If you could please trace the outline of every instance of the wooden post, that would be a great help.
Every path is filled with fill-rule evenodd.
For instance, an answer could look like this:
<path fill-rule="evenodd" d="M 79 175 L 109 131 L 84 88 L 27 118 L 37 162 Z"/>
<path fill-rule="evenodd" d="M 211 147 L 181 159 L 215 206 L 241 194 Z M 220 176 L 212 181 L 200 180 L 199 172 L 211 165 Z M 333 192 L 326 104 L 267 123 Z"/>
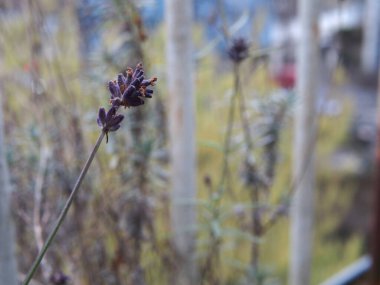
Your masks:
<path fill-rule="evenodd" d="M 296 285 L 306 285 L 310 284 L 310 268 L 312 249 L 313 225 L 313 213 L 315 178 L 314 164 L 316 131 L 316 99 L 317 85 L 319 73 L 318 66 L 318 19 L 317 0 L 299 0 L 298 4 L 299 12 L 299 20 L 300 36 L 298 41 L 297 54 L 297 83 L 296 87 L 297 97 L 297 104 L 295 118 L 294 149 L 293 150 L 293 172 L 295 184 L 295 194 L 292 202 L 291 211 L 291 219 L 290 242 L 291 248 L 290 255 L 291 263 L 289 284 Z"/>
<path fill-rule="evenodd" d="M 372 222 L 371 245 L 372 268 L 371 273 L 371 285 L 380 285 L 380 222 L 380 71 L 378 77 L 378 81 L 377 108 L 377 131 L 376 152 L 375 177 L 375 182 L 373 194 L 373 215 Z"/>
<path fill-rule="evenodd" d="M 196 216 L 194 203 L 196 196 L 196 162 L 195 139 L 195 119 L 193 67 L 192 32 L 192 10 L 193 0 L 165 0 L 165 13 L 167 37 L 166 42 L 167 78 L 169 93 L 169 132 L 170 138 L 171 172 L 172 191 L 171 196 L 171 222 L 173 234 L 174 245 L 178 254 L 177 273 L 175 284 L 184 285 L 197 284 L 196 279 L 195 252 L 195 230 Z"/>

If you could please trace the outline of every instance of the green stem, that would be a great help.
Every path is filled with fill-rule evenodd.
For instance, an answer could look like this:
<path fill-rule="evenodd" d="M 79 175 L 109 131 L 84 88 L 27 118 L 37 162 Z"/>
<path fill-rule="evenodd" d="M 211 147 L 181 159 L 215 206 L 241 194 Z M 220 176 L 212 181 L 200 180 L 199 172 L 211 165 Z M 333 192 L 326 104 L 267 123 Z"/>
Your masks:
<path fill-rule="evenodd" d="M 28 285 L 33 277 L 41 262 L 46 252 L 50 246 L 58 231 L 65 218 L 67 213 L 80 186 L 92 162 L 105 135 L 105 132 L 102 131 L 93 149 L 82 170 L 66 203 L 58 218 L 57 222 L 52 231 L 48 237 L 44 245 L 39 254 L 35 260 L 32 266 L 23 283 L 23 285 Z"/>
<path fill-rule="evenodd" d="M 223 160 L 222 167 L 221 176 L 218 189 L 224 189 L 223 184 L 227 181 L 228 183 L 229 175 L 229 162 L 228 160 L 231 149 L 231 139 L 234 123 L 235 106 L 235 102 L 237 94 L 237 92 L 234 92 L 230 98 L 228 115 L 227 122 L 227 128 L 224 140 L 223 155 Z M 223 193 L 217 193 L 221 196 L 224 192 L 225 191 L 223 190 L 218 190 L 218 192 L 223 192 Z"/>

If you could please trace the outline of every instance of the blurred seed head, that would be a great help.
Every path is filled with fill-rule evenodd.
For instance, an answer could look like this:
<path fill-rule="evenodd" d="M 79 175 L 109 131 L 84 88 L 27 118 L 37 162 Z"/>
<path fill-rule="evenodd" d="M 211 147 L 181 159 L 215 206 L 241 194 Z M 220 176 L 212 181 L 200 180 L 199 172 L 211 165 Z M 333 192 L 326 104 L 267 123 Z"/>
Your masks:
<path fill-rule="evenodd" d="M 69 277 L 61 272 L 56 272 L 51 275 L 50 280 L 51 284 L 56 285 L 64 285 L 68 284 L 69 280 Z"/>
<path fill-rule="evenodd" d="M 204 179 L 204 184 L 208 187 L 212 187 L 212 180 L 210 176 L 209 175 L 205 175 L 203 181 Z"/>
<path fill-rule="evenodd" d="M 232 40 L 232 43 L 228 50 L 228 54 L 230 59 L 235 63 L 239 63 L 248 57 L 249 53 L 249 43 L 243 38 L 237 38 Z"/>

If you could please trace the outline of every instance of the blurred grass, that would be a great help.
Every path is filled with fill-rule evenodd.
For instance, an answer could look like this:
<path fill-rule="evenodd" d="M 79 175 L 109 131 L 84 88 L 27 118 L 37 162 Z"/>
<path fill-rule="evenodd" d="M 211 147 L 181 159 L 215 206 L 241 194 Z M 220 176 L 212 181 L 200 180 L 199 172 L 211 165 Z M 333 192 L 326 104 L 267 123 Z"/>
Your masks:
<path fill-rule="evenodd" d="M 332 168 L 326 168 L 324 163 L 345 141 L 352 115 L 352 107 L 346 95 L 333 88 L 332 93 L 327 96 L 331 99 L 335 99 L 343 105 L 343 112 L 338 116 L 320 116 L 318 123 L 317 154 L 317 166 L 316 215 L 313 250 L 312 277 L 312 284 L 318 284 L 337 272 L 360 256 L 363 242 L 363 238 L 359 236 L 353 236 L 344 244 L 338 240 L 327 240 L 326 235 L 333 232 L 336 228 L 343 212 L 335 211 L 337 200 L 343 209 L 347 209 L 355 189 L 341 189 L 340 181 L 344 180 L 349 177 L 350 173 L 334 173 Z M 232 67 L 227 64 L 219 73 L 216 69 L 216 59 L 211 56 L 199 63 L 197 67 L 197 108 L 198 164 L 198 189 L 200 198 L 206 198 L 207 195 L 203 181 L 204 176 L 210 176 L 214 182 L 218 182 L 222 158 L 221 148 L 226 127 L 228 104 L 228 93 L 231 89 L 233 84 L 231 72 Z M 282 284 L 287 283 L 287 274 L 289 258 L 289 240 L 288 236 L 289 222 L 285 217 L 273 228 L 269 232 L 262 242 L 262 265 L 271 269 L 272 273 L 280 279 Z M 292 123 L 288 122 L 281 136 L 281 155 L 273 190 L 273 200 L 280 197 L 280 194 L 289 189 L 291 180 Z M 275 90 L 274 83 L 270 80 L 266 66 L 261 66 L 254 73 L 244 72 L 244 92 L 247 100 L 256 97 L 263 98 Z M 249 243 L 241 240 L 233 242 L 233 248 L 228 251 L 224 258 L 224 276 L 234 275 L 236 268 L 230 267 L 234 260 L 238 260 L 243 264 L 248 264 L 250 251 Z M 235 177 L 234 182 L 234 191 L 238 196 L 235 202 L 242 203 L 249 200 L 240 182 Z M 235 155 L 233 159 L 233 176 L 239 176 L 239 156 Z M 335 76 L 339 78 L 340 85 L 344 80 L 340 71 Z M 324 185 L 325 191 L 323 196 L 318 185 Z M 322 211 L 324 219 L 318 219 Z M 232 205 L 233 200 L 226 203 Z M 240 124 L 238 119 L 236 125 Z"/>
<path fill-rule="evenodd" d="M 316 190 L 316 222 L 315 226 L 312 273 L 312 284 L 318 284 L 360 256 L 363 241 L 361 236 L 353 236 L 344 244 L 338 240 L 328 240 L 324 238 L 337 227 L 340 217 L 334 209 L 338 200 L 342 208 L 346 208 L 355 189 L 341 189 L 341 181 L 346 178 L 345 173 L 335 173 L 322 164 L 345 141 L 352 114 L 352 107 L 345 94 L 335 93 L 330 96 L 344 103 L 342 115 L 335 117 L 322 116 L 319 121 L 319 130 L 317 144 L 318 186 L 323 184 L 323 196 L 319 186 Z M 233 81 L 231 72 L 232 67 L 227 60 L 221 62 L 215 55 L 211 54 L 196 63 L 196 86 L 198 169 L 198 191 L 200 200 L 206 200 L 211 197 L 204 185 L 204 177 L 209 176 L 215 186 L 220 178 L 224 132 L 226 128 L 227 112 Z M 52 53 L 48 59 L 42 57 L 41 74 L 48 96 L 67 113 L 73 103 L 87 115 L 82 119 L 86 141 L 93 141 L 97 134 L 95 119 L 97 107 L 106 101 L 107 93 L 104 83 L 115 70 L 107 69 L 104 75 L 104 82 L 82 82 L 78 57 L 76 53 L 78 43 L 75 29 L 61 27 L 58 34 L 57 44 L 58 50 Z M 7 144 L 11 145 L 14 138 L 18 138 L 17 143 L 25 143 L 25 154 L 38 156 L 38 149 L 34 149 L 28 144 L 31 139 L 28 129 L 38 120 L 36 113 L 30 112 L 30 90 L 18 82 L 27 72 L 23 72 L 23 66 L 29 64 L 28 46 L 17 44 L 24 41 L 26 23 L 20 20 L 5 26 L 12 40 L 2 38 L 4 56 L 2 64 L 2 76 L 10 76 L 14 79 L 5 85 L 7 97 L 7 120 L 14 119 L 19 127 L 15 130 L 8 130 Z M 287 283 L 289 222 L 285 217 L 271 230 L 262 242 L 262 264 L 270 268 L 283 284 Z M 222 267 L 221 272 L 226 280 L 238 276 L 237 272 L 243 271 L 249 259 L 249 241 L 243 237 L 233 239 L 230 235 L 224 239 L 226 245 L 223 250 Z M 280 147 L 281 153 L 271 200 L 276 201 L 284 190 L 288 190 L 291 182 L 291 169 L 292 125 L 290 121 L 282 132 Z M 144 47 L 151 72 L 159 77 L 158 87 L 164 102 L 168 102 L 165 85 L 164 48 L 165 39 L 162 27 L 153 33 Z M 243 67 L 244 92 L 247 99 L 260 97 L 264 98 L 276 89 L 270 79 L 266 67 L 262 65 L 252 73 L 248 64 Z M 102 200 L 102 188 L 111 197 L 117 197 L 117 187 L 120 183 L 113 173 L 107 172 L 112 159 L 106 155 L 107 149 L 103 148 L 97 160 L 104 175 L 96 180 L 102 185 L 94 191 L 96 199 Z M 234 197 L 230 197 L 228 193 L 224 197 L 223 206 L 232 211 L 234 204 L 247 204 L 248 194 L 239 180 L 240 155 L 237 151 L 233 156 L 231 166 L 233 175 Z M 143 263 L 148 267 L 147 280 L 160 284 L 161 268 L 155 254 L 145 247 Z M 110 231 L 98 225 L 106 242 L 108 255 L 113 256 L 117 242 Z M 56 75 L 52 73 L 51 65 L 58 64 L 63 73 L 70 97 L 59 88 Z M 158 237 L 166 237 L 169 233 L 164 209 L 158 209 L 160 216 L 157 229 Z M 61 16 L 61 21 L 68 24 L 75 19 L 70 11 L 64 11 Z M 236 226 L 237 218 L 230 218 L 224 226 L 230 229 Z M 201 28 L 198 27 L 195 38 L 198 45 L 201 37 Z M 240 123 L 236 118 L 235 133 L 239 133 Z M 48 131 L 37 124 L 39 134 Z M 199 236 L 202 241 L 206 235 L 202 230 Z M 43 106 L 45 112 L 49 112 L 49 106 Z M 112 36 L 108 34 L 107 41 L 112 41 Z M 50 119 L 46 117 L 46 124 L 51 124 Z M 203 211 L 199 205 L 201 221 Z M 335 75 L 342 80 L 342 74 Z M 56 127 L 64 129 L 65 125 Z"/>

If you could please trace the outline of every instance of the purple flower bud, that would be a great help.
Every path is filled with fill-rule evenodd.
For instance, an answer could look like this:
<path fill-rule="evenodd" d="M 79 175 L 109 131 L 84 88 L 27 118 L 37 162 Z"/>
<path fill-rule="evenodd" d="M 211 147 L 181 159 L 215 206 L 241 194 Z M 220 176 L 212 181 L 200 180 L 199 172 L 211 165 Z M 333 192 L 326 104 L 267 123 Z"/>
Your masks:
<path fill-rule="evenodd" d="M 144 100 L 140 99 L 142 98 L 136 97 L 132 97 L 128 99 L 128 102 L 129 106 L 134 107 L 136 107 L 144 104 Z"/>
<path fill-rule="evenodd" d="M 119 98 L 115 98 L 111 100 L 112 106 L 116 108 L 120 107 L 121 103 L 122 105 L 122 100 Z"/>
<path fill-rule="evenodd" d="M 131 84 L 131 86 L 130 84 L 126 90 L 123 95 L 123 99 L 122 99 L 124 103 L 127 99 L 127 98 L 132 97 L 133 93 L 135 92 L 136 88 L 135 86 Z"/>
<path fill-rule="evenodd" d="M 140 76 L 139 78 L 138 76 L 139 84 L 140 86 L 141 84 L 144 80 L 144 76 Z"/>
<path fill-rule="evenodd" d="M 150 85 L 151 84 L 150 80 L 144 80 L 140 83 L 142 84 L 140 85 L 145 87 Z"/>
<path fill-rule="evenodd" d="M 123 74 L 119 74 L 118 77 L 118 78 L 117 80 L 120 90 L 123 85 L 124 87 L 126 83 L 126 79 Z"/>
<path fill-rule="evenodd" d="M 118 125 L 123 121 L 124 117 L 124 116 L 120 114 L 115 116 L 108 122 L 109 127 L 110 126 L 111 127 L 117 125 Z"/>
<path fill-rule="evenodd" d="M 130 84 L 132 80 L 133 70 L 130 68 L 128 68 L 126 74 L 127 72 L 126 81 L 126 85 L 129 85 Z"/>
<path fill-rule="evenodd" d="M 106 142 L 108 142 L 108 133 L 111 131 L 115 131 L 120 128 L 120 123 L 123 121 L 124 117 L 122 114 L 116 115 L 117 109 L 115 106 L 111 107 L 109 111 L 106 113 L 104 108 L 100 108 L 99 112 L 98 121 L 99 126 L 103 128 L 102 129 L 106 136 Z"/>
<path fill-rule="evenodd" d="M 144 76 L 144 71 L 142 70 L 138 70 L 140 71 L 137 71 L 134 77 L 135 78 L 141 78 L 139 77 Z"/>
<path fill-rule="evenodd" d="M 105 122 L 106 120 L 106 124 L 107 123 L 114 117 L 116 113 L 116 109 L 115 107 L 111 107 L 109 111 L 107 112 Z"/>
<path fill-rule="evenodd" d="M 112 81 L 110 81 L 108 85 L 110 93 L 111 93 L 111 99 L 118 97 L 121 97 L 121 94 L 119 86 Z"/>
<path fill-rule="evenodd" d="M 141 86 L 145 87 L 149 86 L 153 86 L 157 80 L 157 79 L 158 78 L 154 77 L 148 80 L 143 80 L 141 84 Z"/>
<path fill-rule="evenodd" d="M 136 89 L 140 86 L 140 82 L 138 78 L 137 78 L 133 80 L 131 84 L 133 87 L 134 85 Z"/>
<path fill-rule="evenodd" d="M 135 78 L 136 78 L 138 73 L 143 69 L 142 63 L 141 63 L 137 64 L 137 65 L 134 72 L 133 73 L 132 77 Z"/>
<path fill-rule="evenodd" d="M 105 125 L 106 119 L 106 112 L 104 108 L 100 108 L 98 112 L 98 116 L 97 121 L 99 126 L 101 127 Z"/>
<path fill-rule="evenodd" d="M 120 124 L 118 125 L 116 125 L 109 128 L 109 132 L 114 132 L 118 130 L 121 126 Z"/>

